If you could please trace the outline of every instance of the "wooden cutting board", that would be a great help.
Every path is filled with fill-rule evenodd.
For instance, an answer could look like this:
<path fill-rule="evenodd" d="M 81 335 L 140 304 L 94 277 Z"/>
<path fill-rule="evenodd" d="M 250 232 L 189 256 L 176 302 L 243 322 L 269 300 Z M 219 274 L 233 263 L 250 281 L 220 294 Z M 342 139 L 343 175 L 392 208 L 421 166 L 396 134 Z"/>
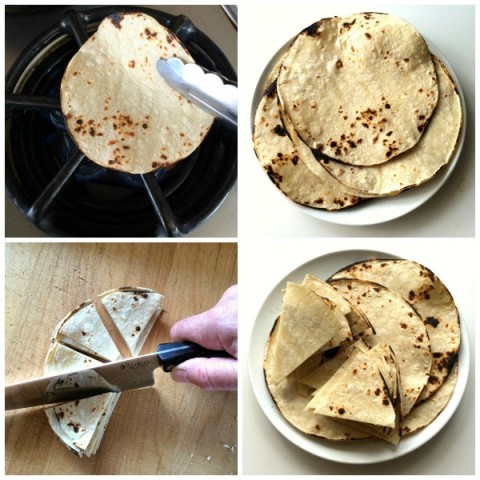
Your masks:
<path fill-rule="evenodd" d="M 43 375 L 43 365 L 53 330 L 62 317 L 82 302 L 106 290 L 122 286 L 144 286 L 165 294 L 164 309 L 141 353 L 154 351 L 157 344 L 169 340 L 169 328 L 179 319 L 206 310 L 215 304 L 226 289 L 237 281 L 237 246 L 233 243 L 148 243 L 144 244 L 110 243 L 7 243 L 5 257 L 6 282 L 5 295 L 5 380 L 7 384 Z M 91 458 L 78 458 L 64 446 L 52 431 L 41 408 L 6 413 L 5 440 L 5 474 L 237 474 L 237 395 L 233 392 L 205 392 L 195 386 L 176 383 L 159 369 L 156 376 L 156 388 L 123 393 L 108 425 L 99 451 Z"/>

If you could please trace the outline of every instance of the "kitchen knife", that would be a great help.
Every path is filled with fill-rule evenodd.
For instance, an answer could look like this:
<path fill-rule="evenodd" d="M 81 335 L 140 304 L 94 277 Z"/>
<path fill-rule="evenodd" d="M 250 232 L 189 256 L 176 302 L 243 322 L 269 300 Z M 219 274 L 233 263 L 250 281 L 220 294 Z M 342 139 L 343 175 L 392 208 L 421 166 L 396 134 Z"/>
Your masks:
<path fill-rule="evenodd" d="M 207 112 L 232 128 L 237 128 L 238 94 L 238 90 L 236 85 L 230 82 L 215 72 L 209 72 L 197 64 L 191 63 L 185 64 L 178 58 L 174 57 L 167 60 L 163 59 L 158 60 L 156 66 L 158 71 L 170 87 L 178 92 Z"/>
<path fill-rule="evenodd" d="M 157 352 L 103 364 L 98 366 L 41 378 L 5 386 L 5 409 L 9 410 L 68 402 L 110 392 L 117 392 L 154 386 L 154 371 L 161 366 L 165 372 L 170 372 L 174 367 L 191 358 L 202 357 L 232 357 L 226 352 L 206 349 L 190 342 L 172 342 L 158 345 Z"/>

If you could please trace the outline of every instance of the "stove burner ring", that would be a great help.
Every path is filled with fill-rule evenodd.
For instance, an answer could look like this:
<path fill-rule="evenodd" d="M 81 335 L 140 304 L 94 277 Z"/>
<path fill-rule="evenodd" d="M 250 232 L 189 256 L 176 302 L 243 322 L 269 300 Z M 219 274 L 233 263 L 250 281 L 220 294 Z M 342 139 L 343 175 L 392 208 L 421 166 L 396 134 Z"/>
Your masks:
<path fill-rule="evenodd" d="M 12 199 L 32 223 L 50 235 L 82 237 L 184 236 L 215 212 L 235 183 L 237 172 L 237 146 L 236 133 L 215 122 L 206 138 L 193 154 L 169 168 L 146 174 L 129 174 L 103 168 L 87 159 L 70 138 L 59 106 L 59 88 L 64 69 L 81 44 L 95 31 L 103 18 L 119 11 L 114 7 L 104 7 L 82 12 L 70 10 L 59 23 L 29 45 L 12 67 L 6 78 L 6 189 Z M 143 12 L 152 16 L 176 34 L 199 64 L 232 80 L 237 80 L 234 70 L 218 47 L 185 16 L 173 16 L 150 9 L 122 7 L 122 11 Z"/>

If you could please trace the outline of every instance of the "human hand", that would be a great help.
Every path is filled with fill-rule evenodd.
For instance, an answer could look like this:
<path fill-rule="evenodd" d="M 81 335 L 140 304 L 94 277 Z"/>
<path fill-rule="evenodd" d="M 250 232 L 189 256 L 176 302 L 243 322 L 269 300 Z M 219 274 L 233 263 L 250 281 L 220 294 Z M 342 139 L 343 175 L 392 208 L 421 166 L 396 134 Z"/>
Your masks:
<path fill-rule="evenodd" d="M 174 324 L 169 332 L 173 341 L 186 340 L 191 341 L 211 350 L 222 350 L 227 352 L 234 358 L 196 358 L 185 361 L 174 369 L 171 374 L 173 380 L 183 383 L 192 383 L 204 389 L 211 390 L 237 390 L 237 341 L 238 337 L 237 318 L 237 284 L 227 289 L 215 306 L 205 312 L 183 319 Z"/>

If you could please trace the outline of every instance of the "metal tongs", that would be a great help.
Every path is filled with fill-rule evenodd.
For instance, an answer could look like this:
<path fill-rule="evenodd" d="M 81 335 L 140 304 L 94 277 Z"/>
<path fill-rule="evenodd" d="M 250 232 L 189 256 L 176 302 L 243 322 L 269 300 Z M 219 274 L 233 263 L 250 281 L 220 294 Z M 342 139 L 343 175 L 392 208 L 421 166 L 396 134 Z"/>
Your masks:
<path fill-rule="evenodd" d="M 198 106 L 218 119 L 230 127 L 236 129 L 238 124 L 238 89 L 236 84 L 226 79 L 217 73 L 206 71 L 203 67 L 193 63 L 185 64 L 178 58 L 174 57 L 167 60 L 163 59 L 158 60 L 156 66 L 158 71 L 167 83 L 172 88 L 190 100 Z"/>

